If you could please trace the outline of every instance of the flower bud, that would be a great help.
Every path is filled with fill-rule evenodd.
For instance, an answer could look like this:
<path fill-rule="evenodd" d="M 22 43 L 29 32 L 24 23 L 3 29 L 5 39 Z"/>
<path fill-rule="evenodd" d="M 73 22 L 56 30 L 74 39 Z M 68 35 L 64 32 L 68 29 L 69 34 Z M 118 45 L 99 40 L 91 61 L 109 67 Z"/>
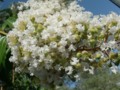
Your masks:
<path fill-rule="evenodd" d="M 38 24 L 37 23 L 33 23 L 33 25 L 35 28 L 36 30 L 38 26 Z"/>
<path fill-rule="evenodd" d="M 88 57 L 91 55 L 86 51 L 82 51 L 82 56 L 83 60 L 88 60 Z"/>
<path fill-rule="evenodd" d="M 57 41 L 57 38 L 55 37 L 50 37 L 50 39 L 49 37 L 50 41 Z"/>
<path fill-rule="evenodd" d="M 97 59 L 100 59 L 101 56 L 102 55 L 97 53 L 96 56 Z"/>
<path fill-rule="evenodd" d="M 60 15 L 58 18 L 58 21 L 61 21 L 62 19 L 62 17 Z"/>
<path fill-rule="evenodd" d="M 73 29 L 72 32 L 75 34 L 79 34 L 79 31 L 77 29 Z"/>
<path fill-rule="evenodd" d="M 50 55 L 53 57 L 57 56 L 56 55 L 53 51 Z"/>
<path fill-rule="evenodd" d="M 40 32 L 44 29 L 42 24 L 38 24 L 37 29 L 38 32 Z"/>
<path fill-rule="evenodd" d="M 77 63 L 75 66 L 75 68 L 80 68 L 81 67 L 81 63 Z"/>
<path fill-rule="evenodd" d="M 99 32 L 98 31 L 98 29 L 97 28 L 93 28 L 89 30 L 92 34 Z"/>
<path fill-rule="evenodd" d="M 30 19 L 32 22 L 35 22 L 35 17 L 31 16 Z"/>
<path fill-rule="evenodd" d="M 80 58 L 82 56 L 81 52 L 79 52 L 76 54 L 77 58 Z"/>
<path fill-rule="evenodd" d="M 75 38 L 75 40 L 79 41 L 80 40 L 80 36 L 77 34 L 76 33 L 73 37 Z"/>
<path fill-rule="evenodd" d="M 88 55 L 88 51 L 84 51 L 86 50 L 82 51 L 83 56 L 84 55 Z"/>

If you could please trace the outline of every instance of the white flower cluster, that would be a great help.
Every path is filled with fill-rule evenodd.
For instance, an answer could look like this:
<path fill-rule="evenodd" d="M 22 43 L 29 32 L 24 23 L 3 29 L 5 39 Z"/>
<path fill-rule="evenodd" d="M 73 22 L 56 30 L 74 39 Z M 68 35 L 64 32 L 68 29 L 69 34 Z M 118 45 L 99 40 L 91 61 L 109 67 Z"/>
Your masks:
<path fill-rule="evenodd" d="M 29 75 L 34 75 L 40 79 L 41 84 L 49 84 L 53 83 L 55 85 L 62 83 L 63 83 L 64 80 L 63 80 L 66 75 L 70 76 L 72 78 L 76 76 L 79 72 L 81 67 L 85 69 L 85 71 L 89 71 L 93 74 L 93 70 L 97 67 L 101 66 L 104 62 L 113 58 L 117 58 L 118 57 L 113 57 L 114 55 L 110 56 L 104 55 L 107 53 L 111 53 L 111 52 L 108 48 L 116 49 L 114 48 L 120 49 L 117 45 L 118 40 L 120 40 L 120 16 L 119 16 L 114 13 L 111 14 L 107 16 L 93 16 L 91 12 L 84 11 L 84 8 L 80 7 L 77 3 L 77 1 L 63 0 L 28 0 L 28 2 L 24 3 L 24 7 L 26 7 L 29 9 L 23 10 L 22 9 L 23 6 L 18 7 L 20 8 L 20 12 L 18 14 L 18 18 L 14 24 L 14 26 L 13 30 L 8 33 L 7 37 L 9 46 L 11 50 L 12 55 L 10 59 L 11 62 L 15 63 L 16 67 L 15 70 L 18 72 L 26 72 L 31 74 Z M 84 66 L 88 66 L 88 68 L 84 68 Z M 112 44 L 108 46 L 105 46 L 109 44 Z M 113 42 L 110 41 L 115 41 Z"/>

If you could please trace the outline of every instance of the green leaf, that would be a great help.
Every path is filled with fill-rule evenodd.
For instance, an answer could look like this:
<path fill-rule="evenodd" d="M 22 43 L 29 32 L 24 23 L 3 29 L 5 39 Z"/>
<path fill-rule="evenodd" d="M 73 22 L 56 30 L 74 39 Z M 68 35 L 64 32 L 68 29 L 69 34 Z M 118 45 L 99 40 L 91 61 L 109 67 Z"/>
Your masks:
<path fill-rule="evenodd" d="M 6 37 L 1 37 L 0 40 L 0 67 L 5 67 L 5 61 L 7 53 L 6 54 L 7 48 L 7 44 Z"/>
<path fill-rule="evenodd" d="M 4 24 L 7 24 L 11 29 L 13 27 L 13 23 L 15 20 L 15 18 L 13 17 L 9 17 L 5 22 Z"/>
<path fill-rule="evenodd" d="M 13 22 L 17 19 L 14 17 L 9 17 L 8 19 L 4 21 L 4 22 L 1 26 L 1 30 L 5 31 L 6 30 L 8 29 L 9 31 L 12 27 L 13 29 Z"/>
<path fill-rule="evenodd" d="M 3 23 L 1 29 L 4 30 L 5 30 L 6 26 L 7 28 L 7 23 Z"/>

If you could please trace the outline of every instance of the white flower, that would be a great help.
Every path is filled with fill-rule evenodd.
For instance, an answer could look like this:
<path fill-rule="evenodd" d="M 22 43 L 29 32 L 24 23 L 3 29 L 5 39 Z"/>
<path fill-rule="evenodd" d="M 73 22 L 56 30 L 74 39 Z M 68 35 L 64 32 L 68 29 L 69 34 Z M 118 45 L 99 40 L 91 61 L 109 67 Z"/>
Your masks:
<path fill-rule="evenodd" d="M 75 77 L 78 82 L 80 79 L 80 77 L 77 73 L 75 76 L 74 74 L 74 79 Z"/>
<path fill-rule="evenodd" d="M 61 65 L 56 65 L 55 68 L 58 72 L 59 71 L 63 68 Z"/>
<path fill-rule="evenodd" d="M 45 30 L 40 34 L 42 35 L 42 39 L 43 39 L 47 40 L 50 36 L 50 34 Z"/>
<path fill-rule="evenodd" d="M 118 27 L 114 26 L 110 28 L 109 32 L 114 35 L 117 31 L 118 29 Z"/>
<path fill-rule="evenodd" d="M 23 10 L 24 4 L 21 2 L 18 3 L 22 5 L 17 6 L 18 11 L 19 10 Z"/>
<path fill-rule="evenodd" d="M 34 73 L 30 73 L 30 76 L 34 76 Z"/>
<path fill-rule="evenodd" d="M 117 74 L 118 70 L 118 67 L 114 65 L 109 69 L 115 74 Z"/>
<path fill-rule="evenodd" d="M 100 47 L 102 51 L 110 49 L 109 48 L 107 43 L 103 43 Z"/>
<path fill-rule="evenodd" d="M 37 68 L 36 67 L 38 66 L 38 62 L 34 60 L 33 65 L 32 63 L 33 67 Z"/>
<path fill-rule="evenodd" d="M 59 46 L 61 47 L 58 47 L 59 52 L 65 52 L 65 47 L 63 46 Z"/>
<path fill-rule="evenodd" d="M 92 62 L 95 60 L 90 58 L 89 57 L 89 61 Z"/>
<path fill-rule="evenodd" d="M 114 41 L 110 41 L 107 43 L 103 43 L 101 46 L 101 50 L 107 50 L 111 48 L 112 49 L 116 48 L 117 46 L 116 41 L 112 40 Z"/>
<path fill-rule="evenodd" d="M 21 73 L 19 72 L 21 72 L 21 68 L 20 67 L 16 67 L 18 68 L 15 68 L 15 72 Z"/>
<path fill-rule="evenodd" d="M 75 51 L 76 49 L 74 45 L 72 44 L 71 44 L 68 49 L 70 50 L 68 51 Z"/>
<path fill-rule="evenodd" d="M 94 74 L 94 67 L 90 66 L 89 72 L 90 74 Z"/>
<path fill-rule="evenodd" d="M 116 41 L 110 41 L 109 40 L 108 45 L 110 48 L 115 48 L 116 46 Z"/>
<path fill-rule="evenodd" d="M 65 67 L 65 71 L 66 71 L 68 75 L 72 74 L 73 70 L 72 66 L 67 66 L 69 67 Z"/>
<path fill-rule="evenodd" d="M 90 68 L 88 68 L 84 67 L 83 69 L 84 71 L 88 71 L 90 74 L 94 74 L 94 67 L 90 66 Z"/>
<path fill-rule="evenodd" d="M 57 43 L 55 42 L 51 42 L 50 45 L 51 48 L 57 48 Z"/>
<path fill-rule="evenodd" d="M 9 61 L 12 62 L 16 63 L 18 59 L 18 57 L 13 56 L 9 58 Z"/>
<path fill-rule="evenodd" d="M 70 64 L 72 65 L 76 65 L 79 61 L 77 58 L 73 57 L 72 56 Z"/>
<path fill-rule="evenodd" d="M 79 30 L 77 31 L 83 32 L 85 30 L 84 26 L 81 25 L 81 24 L 77 24 L 79 25 L 76 25 L 76 28 Z"/>
<path fill-rule="evenodd" d="M 66 46 L 67 45 L 67 41 L 63 40 L 60 40 L 59 44 L 62 46 Z"/>

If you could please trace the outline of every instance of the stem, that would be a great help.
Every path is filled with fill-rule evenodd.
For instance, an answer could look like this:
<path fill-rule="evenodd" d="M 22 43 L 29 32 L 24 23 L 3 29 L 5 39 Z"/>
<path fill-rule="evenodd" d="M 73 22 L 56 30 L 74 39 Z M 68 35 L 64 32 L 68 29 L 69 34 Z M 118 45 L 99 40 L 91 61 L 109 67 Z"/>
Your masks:
<path fill-rule="evenodd" d="M 14 75 L 15 73 L 14 69 L 14 65 L 13 63 L 12 72 L 12 82 L 14 85 L 14 79 L 15 79 Z"/>
<path fill-rule="evenodd" d="M 108 39 L 108 34 L 107 32 L 105 39 L 104 43 L 105 42 L 106 43 Z"/>

